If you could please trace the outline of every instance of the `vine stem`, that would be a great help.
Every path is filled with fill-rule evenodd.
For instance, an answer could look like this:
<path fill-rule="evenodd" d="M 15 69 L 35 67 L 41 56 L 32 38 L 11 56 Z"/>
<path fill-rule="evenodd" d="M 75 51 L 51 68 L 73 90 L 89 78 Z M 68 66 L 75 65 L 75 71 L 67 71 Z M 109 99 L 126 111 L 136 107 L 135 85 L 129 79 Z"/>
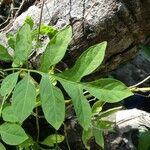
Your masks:
<path fill-rule="evenodd" d="M 37 133 L 37 142 L 39 142 L 39 138 L 40 130 L 39 123 L 38 112 L 38 108 L 36 107 L 35 109 L 36 113 L 36 117 L 35 115 L 36 121 Z"/>
<path fill-rule="evenodd" d="M 17 70 L 22 71 L 33 72 L 39 74 L 43 75 L 42 74 L 44 73 L 36 70 L 35 70 L 23 68 L 10 68 L 2 70 L 6 72 L 9 71 Z"/>
<path fill-rule="evenodd" d="M 141 88 L 134 87 L 129 89 L 133 92 L 149 92 L 150 91 L 150 87 L 147 87 Z"/>
<path fill-rule="evenodd" d="M 37 43 L 39 40 L 40 32 L 42 20 L 43 12 L 44 4 L 44 0 L 42 0 L 42 5 L 40 15 L 39 24 L 39 28 L 38 32 Z"/>
<path fill-rule="evenodd" d="M 64 131 L 66 142 L 68 149 L 69 150 L 71 150 L 68 139 L 66 128 L 66 124 L 64 122 Z"/>
<path fill-rule="evenodd" d="M 130 89 L 131 87 L 131 89 L 136 87 L 142 84 L 148 80 L 150 79 L 150 75 L 143 80 L 136 84 L 129 87 Z"/>

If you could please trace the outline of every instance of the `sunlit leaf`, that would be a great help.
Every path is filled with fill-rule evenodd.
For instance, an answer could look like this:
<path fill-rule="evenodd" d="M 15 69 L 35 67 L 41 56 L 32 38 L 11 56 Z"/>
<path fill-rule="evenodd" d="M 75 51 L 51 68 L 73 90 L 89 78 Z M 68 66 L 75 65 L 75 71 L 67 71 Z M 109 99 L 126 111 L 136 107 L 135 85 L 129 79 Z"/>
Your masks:
<path fill-rule="evenodd" d="M 70 26 L 66 28 L 57 33 L 52 39 L 47 46 L 45 51 L 42 56 L 41 63 L 41 65 L 40 70 L 44 72 L 48 72 L 49 68 L 53 65 L 57 64 L 64 56 L 68 46 L 71 40 L 72 34 L 72 30 L 71 26 Z"/>
<path fill-rule="evenodd" d="M 57 33 L 58 32 L 54 27 L 45 25 L 41 25 L 40 28 L 40 34 L 45 35 L 47 35 L 51 38 L 53 38 Z M 32 37 L 36 36 L 39 32 L 39 29 L 35 29 L 32 33 Z"/>
<path fill-rule="evenodd" d="M 60 74 L 66 78 L 76 81 L 80 81 L 82 77 L 83 77 L 93 72 L 102 62 L 104 58 L 106 48 L 107 44 L 107 42 L 102 42 L 102 43 L 95 45 L 89 48 L 89 49 L 82 53 L 82 54 L 78 59 L 73 67 L 74 68 L 69 69 L 64 72 Z"/>
<path fill-rule="evenodd" d="M 94 125 L 97 129 L 106 130 L 104 129 L 111 130 L 114 124 L 114 122 L 106 120 L 100 119 L 96 118 L 98 119 L 94 122 Z"/>
<path fill-rule="evenodd" d="M 51 147 L 52 147 L 57 143 L 62 143 L 60 142 L 64 141 L 64 136 L 57 134 L 57 136 L 56 138 L 56 134 L 51 134 L 53 135 L 50 135 L 44 139 L 45 140 L 41 142 L 41 144 Z"/>
<path fill-rule="evenodd" d="M 29 24 L 31 29 L 32 29 L 34 24 L 33 19 L 29 16 L 27 16 L 25 20 L 25 23 Z"/>
<path fill-rule="evenodd" d="M 99 100 L 93 104 L 92 109 L 92 113 L 98 113 L 103 110 L 102 109 L 102 108 L 105 103 L 106 102 L 104 102 L 100 100 Z"/>

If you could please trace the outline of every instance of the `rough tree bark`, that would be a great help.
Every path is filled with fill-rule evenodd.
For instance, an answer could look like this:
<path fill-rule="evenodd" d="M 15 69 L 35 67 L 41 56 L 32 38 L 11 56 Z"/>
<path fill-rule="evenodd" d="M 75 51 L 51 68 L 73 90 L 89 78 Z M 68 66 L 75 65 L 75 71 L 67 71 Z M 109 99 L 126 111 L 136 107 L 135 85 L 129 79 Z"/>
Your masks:
<path fill-rule="evenodd" d="M 101 67 L 101 72 L 105 73 L 115 68 L 121 63 L 130 59 L 134 57 L 137 52 L 137 44 L 144 41 L 147 36 L 150 35 L 150 0 L 95 0 L 47 0 L 45 3 L 42 22 L 46 24 L 54 25 L 58 28 L 61 28 L 67 24 L 71 24 L 73 28 L 74 33 L 74 37 L 72 41 L 71 45 L 65 60 L 70 67 L 77 58 L 85 49 L 94 44 L 101 42 L 105 40 L 108 41 L 108 47 L 106 53 L 105 61 Z M 4 37 L 5 33 L 9 31 L 16 31 L 23 22 L 26 16 L 32 16 L 37 26 L 39 22 L 40 10 L 40 5 L 36 6 L 35 5 L 30 7 L 27 11 L 18 17 L 3 30 L 0 37 L 4 44 L 6 39 Z"/>

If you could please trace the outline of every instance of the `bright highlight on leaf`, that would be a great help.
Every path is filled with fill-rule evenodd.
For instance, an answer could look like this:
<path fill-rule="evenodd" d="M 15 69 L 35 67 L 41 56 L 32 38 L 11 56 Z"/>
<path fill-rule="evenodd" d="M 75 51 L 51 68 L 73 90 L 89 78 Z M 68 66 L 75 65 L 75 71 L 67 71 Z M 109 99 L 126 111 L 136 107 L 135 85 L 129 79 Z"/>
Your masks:
<path fill-rule="evenodd" d="M 20 123 L 22 123 L 31 113 L 35 105 L 36 101 L 36 91 L 35 87 L 31 82 L 30 76 L 28 73 L 16 86 L 13 93 L 12 98 L 12 105 L 15 116 L 17 117 Z"/>
<path fill-rule="evenodd" d="M 47 138 L 43 139 L 45 140 L 41 142 L 41 144 L 51 147 L 53 147 L 56 143 L 60 143 L 64 141 L 64 136 L 57 134 L 58 135 L 53 134 L 51 136 L 50 134 Z M 57 137 L 56 138 L 56 136 L 57 136 Z"/>
<path fill-rule="evenodd" d="M 65 107 L 64 98 L 62 93 L 60 89 L 52 85 L 52 84 L 48 75 L 43 75 L 40 84 L 40 95 L 42 103 L 42 108 L 46 119 L 56 130 L 59 129 L 64 120 L 65 114 Z"/>
<path fill-rule="evenodd" d="M 0 125 L 0 134 L 2 139 L 6 144 L 13 145 L 18 145 L 22 143 L 23 142 L 28 139 L 28 137 L 25 132 L 22 128 L 22 127 L 16 124 L 7 123 L 3 123 L 5 124 Z"/>

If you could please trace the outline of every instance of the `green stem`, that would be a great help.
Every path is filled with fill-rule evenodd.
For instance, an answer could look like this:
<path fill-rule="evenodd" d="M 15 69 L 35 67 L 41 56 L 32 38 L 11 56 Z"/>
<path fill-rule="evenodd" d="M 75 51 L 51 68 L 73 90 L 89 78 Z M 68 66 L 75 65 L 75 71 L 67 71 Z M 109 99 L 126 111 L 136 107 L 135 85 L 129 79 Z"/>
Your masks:
<path fill-rule="evenodd" d="M 17 70 L 24 71 L 37 73 L 42 75 L 44 73 L 36 70 L 35 70 L 23 68 L 9 68 L 7 69 L 2 70 L 6 72 L 9 71 Z"/>
<path fill-rule="evenodd" d="M 150 91 L 150 87 L 139 88 L 135 87 L 134 88 L 130 88 L 131 91 L 134 92 L 149 92 Z"/>
<path fill-rule="evenodd" d="M 57 131 L 57 129 L 55 133 L 56 137 L 55 135 L 56 139 L 56 149 L 58 146 L 58 142 L 57 133 L 58 135 Z"/>

